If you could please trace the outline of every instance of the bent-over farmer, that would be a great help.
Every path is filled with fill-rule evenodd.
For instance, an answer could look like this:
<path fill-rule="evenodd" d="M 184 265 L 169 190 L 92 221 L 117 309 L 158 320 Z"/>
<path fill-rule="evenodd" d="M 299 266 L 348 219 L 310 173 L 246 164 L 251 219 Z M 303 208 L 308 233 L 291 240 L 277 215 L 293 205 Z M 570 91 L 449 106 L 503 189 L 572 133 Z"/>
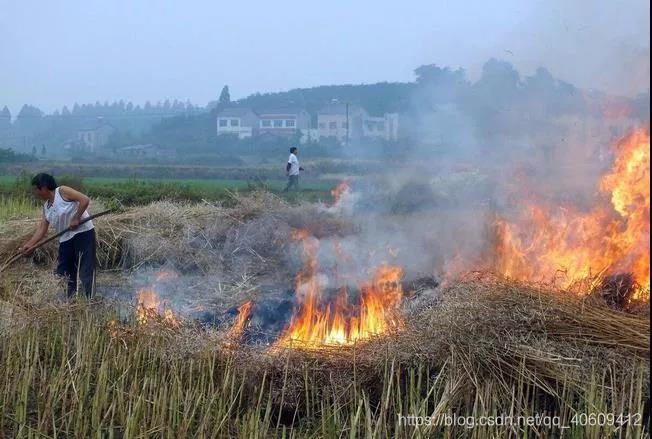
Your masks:
<path fill-rule="evenodd" d="M 32 253 L 36 244 L 46 235 L 51 224 L 58 234 L 70 227 L 71 229 L 59 237 L 59 244 L 57 274 L 64 277 L 67 281 L 67 291 L 68 297 L 72 297 L 77 291 L 77 281 L 80 280 L 86 296 L 90 298 L 94 291 L 96 260 L 96 243 L 94 226 L 91 220 L 79 224 L 84 219 L 89 217 L 88 208 L 90 201 L 89 197 L 67 186 L 58 186 L 53 176 L 43 173 L 39 173 L 31 180 L 33 195 L 45 201 L 43 209 L 43 216 L 39 226 L 31 238 L 21 249 L 24 256 Z"/>
<path fill-rule="evenodd" d="M 298 153 L 298 149 L 295 147 L 290 147 L 290 155 L 286 167 L 286 174 L 288 178 L 288 182 L 286 186 L 283 191 L 284 193 L 289 191 L 293 187 L 295 191 L 299 189 L 299 173 L 304 170 L 300 165 L 297 157 Z"/>

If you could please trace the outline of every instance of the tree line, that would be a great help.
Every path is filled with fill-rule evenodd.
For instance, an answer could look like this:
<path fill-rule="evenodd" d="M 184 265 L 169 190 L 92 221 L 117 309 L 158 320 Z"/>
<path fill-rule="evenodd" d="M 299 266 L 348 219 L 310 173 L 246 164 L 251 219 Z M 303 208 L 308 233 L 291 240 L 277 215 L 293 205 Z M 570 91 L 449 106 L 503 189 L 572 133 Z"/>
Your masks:
<path fill-rule="evenodd" d="M 432 64 L 420 66 L 414 70 L 415 81 L 351 85 L 330 85 L 307 88 L 299 88 L 277 93 L 256 93 L 233 102 L 227 85 L 223 87 L 218 98 L 204 107 L 197 107 L 188 102 L 166 101 L 142 106 L 123 101 L 76 105 L 70 111 L 66 106 L 47 116 L 35 106 L 25 104 L 13 122 L 6 106 L 0 113 L 0 138 L 29 136 L 35 145 L 56 145 L 89 122 L 93 122 L 102 117 L 117 129 L 107 146 L 107 152 L 134 143 L 151 143 L 189 153 L 210 153 L 228 155 L 257 154 L 270 150 L 270 142 L 282 147 L 287 143 L 296 143 L 297 139 L 240 140 L 216 136 L 215 117 L 222 109 L 233 106 L 249 107 L 255 110 L 294 107 L 305 108 L 313 117 L 314 127 L 319 109 L 335 100 L 361 106 L 371 115 L 376 116 L 391 112 L 400 114 L 399 133 L 403 143 L 438 143 L 443 147 L 463 143 L 462 136 L 471 133 L 491 147 L 505 142 L 506 137 L 530 136 L 550 132 L 553 119 L 569 116 L 601 118 L 606 106 L 614 102 L 628 108 L 632 116 L 649 120 L 649 91 L 635 98 L 615 98 L 599 92 L 583 90 L 555 77 L 545 68 L 540 68 L 530 75 L 521 75 L 510 62 L 490 58 L 484 65 L 480 77 L 474 81 L 469 80 L 464 69 L 453 69 Z M 335 146 L 321 141 L 323 151 L 334 151 Z M 13 146 L 1 140 L 0 147 Z"/>
<path fill-rule="evenodd" d="M 14 119 L 6 105 L 0 112 L 0 147 L 8 147 L 28 151 L 35 145 L 41 146 L 45 145 L 56 148 L 74 136 L 78 130 L 88 127 L 101 121 L 113 125 L 118 131 L 138 134 L 148 131 L 152 126 L 163 118 L 181 114 L 192 114 L 201 112 L 202 108 L 196 106 L 188 101 L 168 100 L 154 104 L 147 102 L 142 106 L 120 100 L 120 101 L 89 104 L 74 104 L 71 110 L 66 106 L 47 114 L 34 105 L 24 104 Z"/>

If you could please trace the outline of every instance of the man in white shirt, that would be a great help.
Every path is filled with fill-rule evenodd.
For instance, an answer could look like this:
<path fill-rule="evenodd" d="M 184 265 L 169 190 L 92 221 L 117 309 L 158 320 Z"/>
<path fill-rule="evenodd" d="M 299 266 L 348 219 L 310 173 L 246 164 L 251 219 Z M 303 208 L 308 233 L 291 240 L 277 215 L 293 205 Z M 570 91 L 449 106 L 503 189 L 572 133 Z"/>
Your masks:
<path fill-rule="evenodd" d="M 286 167 L 286 174 L 288 178 L 288 182 L 286 186 L 283 191 L 284 193 L 289 191 L 292 187 L 293 189 L 299 191 L 299 173 L 304 170 L 300 165 L 297 157 L 298 153 L 298 149 L 295 147 L 290 147 L 290 155 Z"/>

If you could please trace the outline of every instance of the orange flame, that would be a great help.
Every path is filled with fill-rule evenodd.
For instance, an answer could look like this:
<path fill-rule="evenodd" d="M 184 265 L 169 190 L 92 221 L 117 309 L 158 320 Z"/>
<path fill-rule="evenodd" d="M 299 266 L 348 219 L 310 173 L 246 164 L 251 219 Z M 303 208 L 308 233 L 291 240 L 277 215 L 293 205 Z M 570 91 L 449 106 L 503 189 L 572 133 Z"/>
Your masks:
<path fill-rule="evenodd" d="M 289 325 L 277 342 L 277 346 L 285 347 L 289 346 L 315 348 L 325 345 L 349 345 L 402 327 L 402 322 L 396 312 L 403 295 L 401 283 L 402 268 L 385 265 L 377 267 L 371 280 L 360 286 L 360 302 L 358 306 L 349 303 L 347 287 L 341 288 L 334 302 L 322 304 L 320 277 L 318 271 L 317 258 L 318 240 L 310 236 L 306 230 L 296 231 L 294 236 L 302 241 L 305 264 L 303 271 L 297 275 L 296 282 L 297 293 L 302 296 L 302 306 L 293 317 Z"/>
<path fill-rule="evenodd" d="M 631 273 L 638 287 L 634 298 L 649 297 L 650 283 L 650 149 L 649 130 L 638 129 L 616 143 L 612 148 L 616 157 L 612 169 L 600 179 L 600 191 L 608 201 L 586 213 L 571 207 L 548 208 L 535 204 L 528 205 L 523 215 L 517 222 L 509 222 L 501 218 L 496 221 L 499 239 L 496 251 L 496 269 L 507 277 L 529 281 L 559 281 L 567 288 L 582 280 L 620 273 Z"/>
<path fill-rule="evenodd" d="M 177 276 L 173 273 L 164 271 L 157 275 L 155 283 L 150 287 L 140 289 L 138 293 L 138 304 L 136 310 L 136 319 L 139 324 L 143 325 L 148 323 L 148 321 L 161 320 L 166 324 L 172 327 L 178 327 L 180 323 L 179 319 L 175 316 L 171 309 L 162 304 L 155 290 L 156 283 Z"/>
<path fill-rule="evenodd" d="M 235 339 L 240 338 L 240 337 L 244 331 L 245 326 L 249 318 L 253 304 L 251 301 L 247 301 L 238 308 L 238 315 L 235 320 L 233 325 L 230 329 L 228 334 L 228 338 Z"/>
<path fill-rule="evenodd" d="M 336 206 L 341 200 L 342 197 L 344 193 L 350 191 L 351 187 L 349 183 L 345 181 L 341 181 L 332 191 L 331 189 L 331 194 L 334 200 L 332 206 Z"/>

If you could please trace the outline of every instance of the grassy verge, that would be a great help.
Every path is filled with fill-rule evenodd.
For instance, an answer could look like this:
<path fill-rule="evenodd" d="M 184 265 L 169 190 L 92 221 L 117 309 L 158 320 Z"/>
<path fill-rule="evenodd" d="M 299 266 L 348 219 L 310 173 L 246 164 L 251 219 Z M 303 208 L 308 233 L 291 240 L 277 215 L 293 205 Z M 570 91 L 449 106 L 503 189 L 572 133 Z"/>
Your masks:
<path fill-rule="evenodd" d="M 279 194 L 285 185 L 284 181 L 259 182 L 247 180 L 158 179 L 146 179 L 140 180 L 125 178 L 108 178 L 102 177 L 82 179 L 68 176 L 63 176 L 58 179 L 59 184 L 71 186 L 87 194 L 92 198 L 104 200 L 105 202 L 116 201 L 125 206 L 142 205 L 161 200 L 197 202 L 204 201 L 229 203 L 232 199 L 231 193 L 236 191 L 244 193 L 262 189 Z M 28 177 L 0 177 L 0 195 L 8 207 L 0 220 L 10 218 L 38 205 L 32 201 Z M 291 202 L 327 200 L 331 199 L 330 191 L 334 186 L 333 182 L 309 181 L 301 184 L 301 191 L 285 195 Z"/>
<path fill-rule="evenodd" d="M 5 224 L 7 220 L 21 218 L 21 219 L 34 218 L 40 216 L 40 209 L 33 197 L 22 194 L 11 194 L 13 195 L 0 194 L 0 233 L 4 232 L 5 228 Z"/>
<path fill-rule="evenodd" d="M 257 182 L 256 180 L 236 179 L 208 179 L 164 178 L 138 179 L 124 177 L 85 177 L 82 179 L 77 179 L 89 186 L 107 186 L 126 183 L 139 182 L 157 184 L 177 184 L 200 189 L 246 189 L 255 184 L 264 184 L 273 190 L 280 190 L 285 186 L 285 181 L 279 180 L 271 180 L 264 182 Z M 334 186 L 331 180 L 338 181 L 337 177 L 332 179 L 302 182 L 303 189 L 310 190 L 329 190 Z M 25 178 L 10 176 L 0 176 L 0 187 L 4 190 L 9 189 L 18 182 L 22 185 L 26 181 Z M 63 176 L 62 180 L 71 180 L 71 176 Z"/>
<path fill-rule="evenodd" d="M 25 195 L 7 196 L 9 195 L 0 195 L 0 221 L 15 218 L 28 218 L 40 213 L 39 205 L 32 197 Z"/>

